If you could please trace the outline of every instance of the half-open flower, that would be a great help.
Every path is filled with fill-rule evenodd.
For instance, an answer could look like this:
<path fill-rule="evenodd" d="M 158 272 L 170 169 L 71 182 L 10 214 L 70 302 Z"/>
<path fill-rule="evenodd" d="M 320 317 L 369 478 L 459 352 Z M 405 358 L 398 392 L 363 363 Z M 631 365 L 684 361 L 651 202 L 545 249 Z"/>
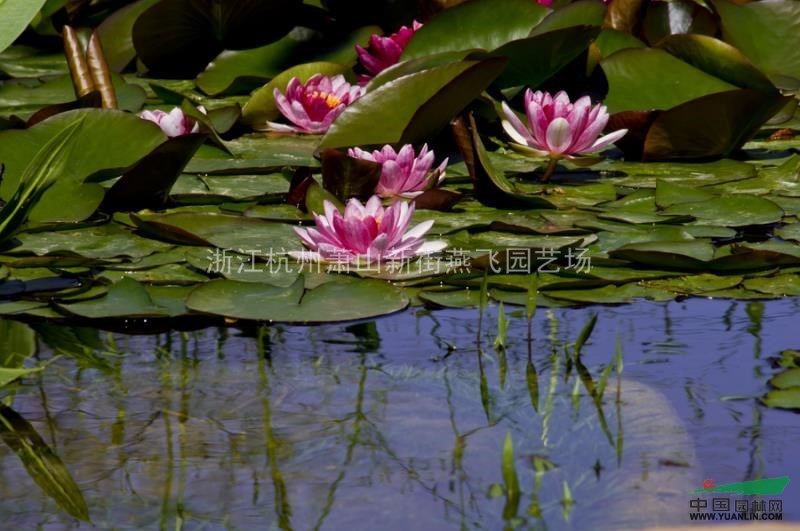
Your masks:
<path fill-rule="evenodd" d="M 426 242 L 424 237 L 434 224 L 432 220 L 421 223 L 408 231 L 408 227 L 414 213 L 414 206 L 406 202 L 398 202 L 388 207 L 383 207 L 379 196 L 372 196 L 365 205 L 355 198 L 348 201 L 343 214 L 329 201 L 324 201 L 324 215 L 314 215 L 316 227 L 294 229 L 309 251 L 289 253 L 299 260 L 354 264 L 405 260 L 439 251 L 446 247 L 446 243 L 441 241 Z"/>
<path fill-rule="evenodd" d="M 425 143 L 417 155 L 412 145 L 406 144 L 397 152 L 389 145 L 384 146 L 381 150 L 370 152 L 355 148 L 348 149 L 349 156 L 375 162 L 382 165 L 380 180 L 376 189 L 376 194 L 383 198 L 393 198 L 397 197 L 412 198 L 437 185 L 444 177 L 448 159 L 444 160 L 438 167 L 433 168 L 435 157 L 433 150 L 429 150 Z"/>
<path fill-rule="evenodd" d="M 349 84 L 342 75 L 330 77 L 315 73 L 304 85 L 297 77 L 291 79 L 284 94 L 278 89 L 274 89 L 274 96 L 279 112 L 294 125 L 267 122 L 268 128 L 275 131 L 314 134 L 320 134 L 326 132 L 337 117 L 352 103 L 362 95 L 363 89 L 356 85 Z"/>
<path fill-rule="evenodd" d="M 356 48 L 361 64 L 368 74 L 360 76 L 359 81 L 363 84 L 367 82 L 373 77 L 398 62 L 404 50 L 413 36 L 423 25 L 414 20 L 411 27 L 403 26 L 395 33 L 388 36 L 371 35 L 367 49 L 357 44 Z"/>
<path fill-rule="evenodd" d="M 600 104 L 592 105 L 591 99 L 587 96 L 582 97 L 572 103 L 568 95 L 563 91 L 553 96 L 548 93 L 527 89 L 524 98 L 525 109 L 527 124 L 523 123 L 514 111 L 503 101 L 502 106 L 505 117 L 502 123 L 504 129 L 514 142 L 525 150 L 554 160 L 597 152 L 619 140 L 627 133 L 626 129 L 618 130 L 604 136 L 600 137 L 608 122 L 609 116 L 606 106 Z"/>
<path fill-rule="evenodd" d="M 144 111 L 139 114 L 140 118 L 153 122 L 158 125 L 167 136 L 171 138 L 199 132 L 199 124 L 194 120 L 188 116 L 179 108 L 175 107 L 168 113 L 162 110 Z"/>

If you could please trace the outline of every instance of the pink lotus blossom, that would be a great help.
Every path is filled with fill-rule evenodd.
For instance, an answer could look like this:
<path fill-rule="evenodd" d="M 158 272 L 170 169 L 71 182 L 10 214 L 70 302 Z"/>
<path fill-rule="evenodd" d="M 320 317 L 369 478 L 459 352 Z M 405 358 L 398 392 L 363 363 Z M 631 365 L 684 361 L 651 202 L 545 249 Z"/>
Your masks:
<path fill-rule="evenodd" d="M 553 2 L 553 0 L 537 0 L 537 3 L 543 6 L 547 7 L 551 7 Z"/>
<path fill-rule="evenodd" d="M 324 215 L 314 215 L 316 227 L 294 229 L 303 242 L 311 251 L 289 253 L 294 257 L 306 261 L 321 261 L 339 263 L 368 263 L 408 259 L 441 250 L 447 245 L 442 241 L 425 242 L 424 235 L 432 228 L 433 220 L 426 221 L 407 231 L 415 207 L 407 202 L 399 202 L 384 208 L 379 196 L 372 196 L 365 205 L 355 198 L 349 200 L 343 214 L 329 201 L 324 201 Z"/>
<path fill-rule="evenodd" d="M 175 107 L 168 113 L 161 110 L 146 111 L 141 112 L 138 116 L 143 119 L 153 122 L 158 125 L 165 134 L 171 138 L 199 132 L 199 124 L 194 120 L 188 116 L 179 108 Z M 206 110 L 200 109 L 204 112 Z"/>
<path fill-rule="evenodd" d="M 383 198 L 401 197 L 412 198 L 421 194 L 426 190 L 431 188 L 443 180 L 448 159 L 444 160 L 438 167 L 432 168 L 435 158 L 434 152 L 425 144 L 417 155 L 413 146 L 409 144 L 404 146 L 397 152 L 389 145 L 371 153 L 357 148 L 352 148 L 347 151 L 349 156 L 371 161 L 382 165 L 380 180 L 376 189 L 376 194 Z"/>
<path fill-rule="evenodd" d="M 398 62 L 404 50 L 413 36 L 423 25 L 414 20 L 411 27 L 403 26 L 395 33 L 387 37 L 376 35 L 370 37 L 367 50 L 358 44 L 356 48 L 361 64 L 368 73 L 359 77 L 359 82 L 364 84 L 376 75 Z"/>
<path fill-rule="evenodd" d="M 281 114 L 295 126 L 271 122 L 267 122 L 268 128 L 274 131 L 313 134 L 320 134 L 326 132 L 337 117 L 352 103 L 362 95 L 363 91 L 361 87 L 349 84 L 342 75 L 330 77 L 315 73 L 304 85 L 296 76 L 292 78 L 288 84 L 285 94 L 276 88 L 274 92 L 275 101 Z"/>
<path fill-rule="evenodd" d="M 524 96 L 527 124 L 523 123 L 513 110 L 503 101 L 502 106 L 505 118 L 502 123 L 504 129 L 514 142 L 537 155 L 547 156 L 555 160 L 599 151 L 617 141 L 627 133 L 627 129 L 618 130 L 604 136 L 598 137 L 608 123 L 609 117 L 606 106 L 599 104 L 592 106 L 591 99 L 587 96 L 582 97 L 573 103 L 565 92 L 560 92 L 553 97 L 548 93 L 534 92 L 528 89 Z"/>

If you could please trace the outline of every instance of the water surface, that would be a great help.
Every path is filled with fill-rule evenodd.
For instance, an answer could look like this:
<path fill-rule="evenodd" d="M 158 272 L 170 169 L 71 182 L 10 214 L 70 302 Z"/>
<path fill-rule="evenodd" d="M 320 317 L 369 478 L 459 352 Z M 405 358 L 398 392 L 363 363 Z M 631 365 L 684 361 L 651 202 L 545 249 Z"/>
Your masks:
<path fill-rule="evenodd" d="M 796 451 L 800 423 L 795 413 L 767 409 L 757 402 L 774 371 L 770 359 L 784 349 L 797 348 L 797 300 L 745 302 L 694 299 L 664 304 L 644 303 L 615 307 L 538 310 L 529 350 L 524 312 L 506 307 L 510 323 L 505 354 L 493 349 L 498 309 L 493 307 L 482 320 L 482 357 L 478 357 L 478 310 L 412 310 L 371 322 L 332 326 L 218 330 L 138 336 L 100 332 L 103 348 L 66 347 L 80 331 L 47 325 L 39 339 L 41 361 L 60 355 L 40 376 L 26 379 L 9 400 L 14 411 L 27 421 L 68 467 L 88 505 L 91 523 L 75 521 L 34 483 L 16 452 L 0 445 L 0 513 L 7 528 L 355 529 L 610 529 L 687 524 L 692 491 L 710 477 L 719 484 L 784 475 L 793 478 L 783 497 L 784 520 L 800 520 L 800 508 L 790 503 L 800 495 L 800 459 Z M 509 504 L 502 487 L 503 444 L 508 433 L 513 440 L 520 496 Z M 593 312 L 599 321 L 581 356 L 584 367 L 569 366 L 567 353 Z M 610 363 L 603 397 L 595 402 L 586 389 L 596 388 Z M 617 339 L 624 353 L 621 376 L 614 361 Z"/>

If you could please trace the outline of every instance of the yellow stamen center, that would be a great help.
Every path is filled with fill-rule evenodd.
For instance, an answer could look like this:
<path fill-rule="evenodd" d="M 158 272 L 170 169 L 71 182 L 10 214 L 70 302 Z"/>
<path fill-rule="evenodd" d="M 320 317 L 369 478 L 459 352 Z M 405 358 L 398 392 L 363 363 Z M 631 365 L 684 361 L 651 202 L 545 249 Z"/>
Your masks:
<path fill-rule="evenodd" d="M 314 91 L 312 94 L 313 97 L 323 99 L 328 106 L 332 109 L 336 107 L 341 103 L 341 99 L 335 95 L 330 93 L 322 92 L 318 91 Z"/>

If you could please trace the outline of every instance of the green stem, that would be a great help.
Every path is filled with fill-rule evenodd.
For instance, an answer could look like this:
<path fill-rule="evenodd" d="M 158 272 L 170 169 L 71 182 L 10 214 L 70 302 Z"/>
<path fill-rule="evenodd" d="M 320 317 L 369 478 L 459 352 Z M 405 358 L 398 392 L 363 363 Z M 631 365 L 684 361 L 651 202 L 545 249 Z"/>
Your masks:
<path fill-rule="evenodd" d="M 558 159 L 551 158 L 545 170 L 540 179 L 541 183 L 548 183 L 550 179 L 555 172 L 558 164 Z"/>

